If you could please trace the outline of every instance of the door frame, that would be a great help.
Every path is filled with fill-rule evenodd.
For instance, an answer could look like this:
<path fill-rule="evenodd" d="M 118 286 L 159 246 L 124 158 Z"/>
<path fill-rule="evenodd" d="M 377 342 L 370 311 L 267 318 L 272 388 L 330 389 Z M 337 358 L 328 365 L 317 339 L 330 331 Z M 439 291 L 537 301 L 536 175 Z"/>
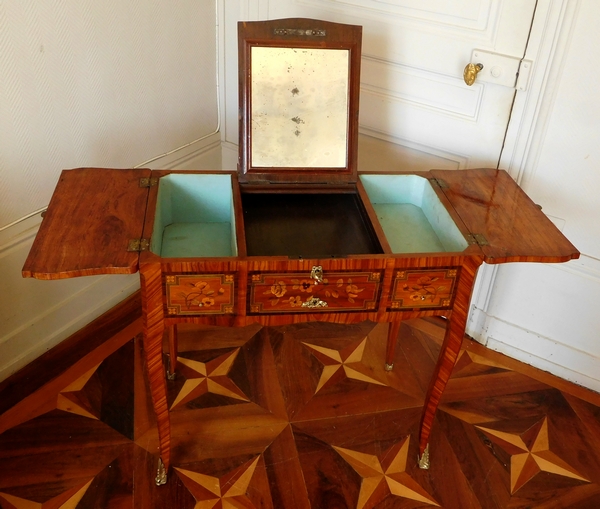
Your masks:
<path fill-rule="evenodd" d="M 559 83 L 558 77 L 562 71 L 580 0 L 538 0 L 526 53 L 524 58 L 533 61 L 533 68 L 528 87 L 525 91 L 517 90 L 498 167 L 506 170 L 521 187 L 527 192 L 534 178 L 547 127 L 547 121 L 552 110 Z M 480 269 L 476 285 L 473 294 L 469 319 L 467 326 L 467 334 L 483 344 L 487 343 L 486 327 L 487 315 L 497 273 L 498 265 L 483 265 Z"/>

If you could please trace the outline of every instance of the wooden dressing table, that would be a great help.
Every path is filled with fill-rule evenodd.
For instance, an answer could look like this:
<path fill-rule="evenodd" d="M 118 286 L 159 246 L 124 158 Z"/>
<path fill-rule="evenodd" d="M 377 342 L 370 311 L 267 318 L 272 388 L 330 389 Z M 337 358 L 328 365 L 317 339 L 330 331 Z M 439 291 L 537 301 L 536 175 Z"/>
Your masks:
<path fill-rule="evenodd" d="M 484 262 L 492 264 L 511 262 L 566 262 L 580 254 L 504 171 L 493 169 L 418 172 L 357 172 L 358 107 L 361 27 L 312 20 L 290 19 L 239 24 L 240 112 L 240 162 L 238 172 L 192 172 L 82 168 L 63 172 L 22 273 L 25 278 L 56 279 L 98 274 L 140 274 L 143 308 L 144 344 L 152 400 L 157 419 L 160 444 L 158 484 L 164 484 L 171 460 L 170 428 L 162 345 L 165 332 L 169 333 L 171 373 L 176 371 L 177 324 L 184 322 L 240 327 L 251 323 L 278 325 L 314 320 L 350 323 L 367 320 L 390 323 L 385 368 L 391 370 L 400 321 L 423 316 L 447 316 L 446 336 L 425 399 L 419 436 L 420 466 L 427 469 L 429 435 L 439 401 L 454 366 L 464 336 L 471 295 L 478 267 Z"/>

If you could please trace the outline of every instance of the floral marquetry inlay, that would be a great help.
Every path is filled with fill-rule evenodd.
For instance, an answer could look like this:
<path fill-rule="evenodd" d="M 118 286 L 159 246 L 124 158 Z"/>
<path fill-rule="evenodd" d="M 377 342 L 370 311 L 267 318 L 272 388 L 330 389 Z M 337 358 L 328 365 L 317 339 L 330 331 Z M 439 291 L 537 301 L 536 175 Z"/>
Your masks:
<path fill-rule="evenodd" d="M 375 310 L 379 293 L 381 274 L 377 272 L 345 273 L 329 273 L 325 272 L 321 281 L 311 278 L 309 273 L 285 274 L 251 274 L 250 312 L 254 313 L 295 312 L 333 311 L 348 310 Z"/>
<path fill-rule="evenodd" d="M 167 315 L 227 314 L 234 313 L 234 276 L 222 274 L 209 274 L 207 275 L 169 275 L 165 277 Z"/>
<path fill-rule="evenodd" d="M 441 269 L 439 270 L 398 270 L 395 275 L 391 297 L 391 309 L 433 308 L 443 308 L 450 307 L 457 277 L 457 269 Z"/>

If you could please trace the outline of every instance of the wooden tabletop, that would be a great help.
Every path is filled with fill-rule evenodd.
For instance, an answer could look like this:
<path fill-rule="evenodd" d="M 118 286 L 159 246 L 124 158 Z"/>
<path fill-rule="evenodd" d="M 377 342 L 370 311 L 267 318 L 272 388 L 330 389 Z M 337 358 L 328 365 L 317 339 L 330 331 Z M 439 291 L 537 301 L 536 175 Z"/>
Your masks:
<path fill-rule="evenodd" d="M 131 274 L 137 272 L 139 253 L 127 251 L 129 240 L 141 237 L 143 222 L 145 215 L 148 189 L 139 186 L 140 177 L 150 177 L 151 169 L 108 169 L 82 168 L 74 170 L 66 170 L 62 172 L 58 183 L 41 226 L 22 271 L 23 277 L 34 277 L 38 279 L 58 279 L 97 274 Z"/>
<path fill-rule="evenodd" d="M 130 274 L 138 271 L 139 253 L 127 251 L 129 240 L 141 238 L 148 197 L 148 188 L 140 187 L 140 179 L 154 175 L 150 169 L 112 169 L 82 168 L 63 171 L 43 222 L 22 271 L 24 277 L 34 277 L 40 279 L 56 279 L 99 274 Z M 471 233 L 480 235 L 488 244 L 480 246 L 487 263 L 524 262 L 562 262 L 579 257 L 579 252 L 520 188 L 505 171 L 493 169 L 474 169 L 470 170 L 433 170 L 427 174 L 444 182 L 443 193 Z"/>
<path fill-rule="evenodd" d="M 563 262 L 579 257 L 579 252 L 515 182 L 506 171 L 494 169 L 472 169 L 468 170 L 434 170 L 430 172 L 435 179 L 440 179 L 448 185 L 443 191 L 471 233 L 482 235 L 489 245 L 480 245 L 487 263 L 493 264 L 509 262 Z"/>

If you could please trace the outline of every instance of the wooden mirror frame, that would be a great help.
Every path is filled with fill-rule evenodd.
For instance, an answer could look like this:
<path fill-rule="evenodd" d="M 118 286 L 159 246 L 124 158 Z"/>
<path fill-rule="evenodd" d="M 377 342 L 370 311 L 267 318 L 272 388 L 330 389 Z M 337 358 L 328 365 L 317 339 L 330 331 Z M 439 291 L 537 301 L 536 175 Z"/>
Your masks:
<path fill-rule="evenodd" d="M 262 181 L 276 183 L 322 182 L 335 183 L 357 182 L 358 132 L 358 110 L 360 83 L 360 68 L 362 27 L 303 18 L 292 18 L 270 21 L 238 22 L 239 82 L 240 125 L 239 133 L 239 156 L 238 169 L 241 182 L 253 182 Z M 345 165 L 332 167 L 292 166 L 281 167 L 273 166 L 253 166 L 252 158 L 252 47 L 323 49 L 348 50 L 348 88 L 346 135 L 346 152 Z"/>

